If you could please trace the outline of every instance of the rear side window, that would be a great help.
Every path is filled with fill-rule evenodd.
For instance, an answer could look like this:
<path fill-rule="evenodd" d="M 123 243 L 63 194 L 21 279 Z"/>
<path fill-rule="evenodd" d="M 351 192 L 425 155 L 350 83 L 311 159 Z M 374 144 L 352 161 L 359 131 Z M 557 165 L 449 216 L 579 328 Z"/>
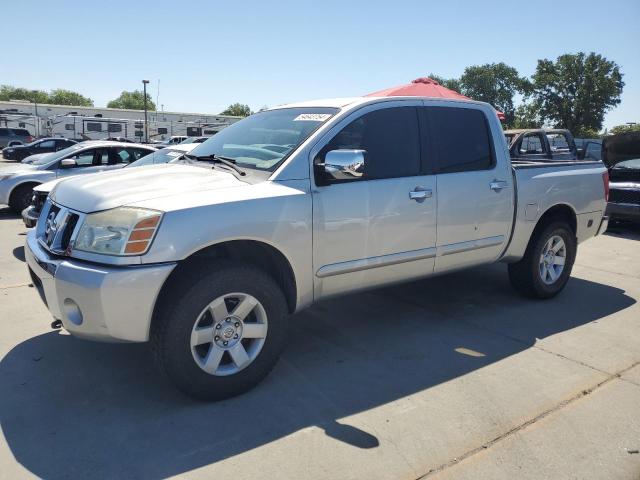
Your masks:
<path fill-rule="evenodd" d="M 12 129 L 15 134 L 21 136 L 30 136 L 30 134 L 28 130 L 24 129 Z"/>
<path fill-rule="evenodd" d="M 519 153 L 524 155 L 531 154 L 540 154 L 544 153 L 543 140 L 540 134 L 533 133 L 531 134 L 526 134 L 522 139 L 519 149 Z"/>
<path fill-rule="evenodd" d="M 465 108 L 443 107 L 427 107 L 431 136 L 436 141 L 437 157 L 437 173 L 450 173 L 491 169 L 494 165 L 488 125 L 484 114 L 478 110 Z"/>
<path fill-rule="evenodd" d="M 565 134 L 561 133 L 547 133 L 547 138 L 549 142 L 550 146 L 552 152 L 570 152 L 572 148 L 569 140 Z"/>
<path fill-rule="evenodd" d="M 379 179 L 412 176 L 420 175 L 420 140 L 418 126 L 417 107 L 395 107 L 375 111 L 365 114 L 344 127 L 320 152 L 318 161 L 324 161 L 324 156 L 328 151 L 343 149 L 358 149 L 366 151 L 366 163 L 362 179 Z"/>
<path fill-rule="evenodd" d="M 9 135 L 9 130 L 6 128 L 0 128 L 0 135 L 6 136 Z"/>

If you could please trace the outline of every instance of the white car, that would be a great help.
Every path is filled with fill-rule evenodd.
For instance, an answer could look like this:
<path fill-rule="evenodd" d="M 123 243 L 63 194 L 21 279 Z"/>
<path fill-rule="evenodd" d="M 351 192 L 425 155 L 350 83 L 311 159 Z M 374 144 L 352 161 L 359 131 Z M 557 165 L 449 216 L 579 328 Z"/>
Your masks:
<path fill-rule="evenodd" d="M 126 168 L 140 167 L 150 165 L 168 163 L 178 161 L 184 154 L 189 152 L 196 147 L 198 143 L 181 144 L 155 151 L 126 166 Z M 25 225 L 30 228 L 36 225 L 41 209 L 52 189 L 59 183 L 65 180 L 65 176 L 34 187 L 30 205 L 22 211 L 22 218 Z"/>
<path fill-rule="evenodd" d="M 33 188 L 38 185 L 54 179 L 121 168 L 155 151 L 153 146 L 123 142 L 103 141 L 89 141 L 76 144 L 57 152 L 46 154 L 29 164 L 21 164 L 0 168 L 0 204 L 8 204 L 16 213 L 20 213 L 30 204 Z"/>

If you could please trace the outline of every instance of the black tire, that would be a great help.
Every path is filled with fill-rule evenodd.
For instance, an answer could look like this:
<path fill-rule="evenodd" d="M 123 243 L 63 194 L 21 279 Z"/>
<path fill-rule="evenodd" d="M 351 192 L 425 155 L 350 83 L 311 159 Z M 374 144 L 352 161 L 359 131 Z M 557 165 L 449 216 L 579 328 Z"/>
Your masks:
<path fill-rule="evenodd" d="M 34 184 L 26 184 L 17 186 L 12 192 L 10 196 L 9 203 L 10 208 L 17 214 L 21 214 L 21 212 L 31 204 L 31 200 L 33 193 Z"/>
<path fill-rule="evenodd" d="M 574 263 L 577 250 L 577 243 L 575 235 L 567 223 L 562 221 L 553 221 L 545 227 L 535 231 L 523 258 L 517 263 L 509 264 L 508 269 L 510 282 L 516 291 L 529 298 L 546 299 L 554 297 L 564 288 L 569 278 Z M 541 255 L 544 247 L 548 240 L 555 235 L 560 236 L 566 245 L 566 256 L 564 268 L 556 280 L 550 284 L 545 283 L 542 279 L 539 268 Z"/>
<path fill-rule="evenodd" d="M 233 264 L 222 261 L 215 266 L 203 265 L 184 271 L 173 284 L 176 288 L 165 289 L 167 298 L 163 298 L 159 314 L 155 317 L 151 337 L 151 345 L 157 365 L 176 387 L 187 395 L 204 400 L 220 400 L 241 394 L 252 388 L 265 378 L 275 365 L 285 344 L 288 322 L 288 309 L 284 295 L 271 276 L 254 266 Z M 203 371 L 193 358 L 190 341 L 192 330 L 201 312 L 216 298 L 234 292 L 241 292 L 251 295 L 260 302 L 268 318 L 268 329 L 264 343 L 256 358 L 247 366 L 238 372 L 227 376 L 216 376 Z"/>

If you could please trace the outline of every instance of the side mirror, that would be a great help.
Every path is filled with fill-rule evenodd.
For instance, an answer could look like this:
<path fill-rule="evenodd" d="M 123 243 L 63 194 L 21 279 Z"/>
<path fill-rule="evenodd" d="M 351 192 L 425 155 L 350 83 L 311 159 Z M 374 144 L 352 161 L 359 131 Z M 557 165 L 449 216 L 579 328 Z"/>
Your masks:
<path fill-rule="evenodd" d="M 62 159 L 60 163 L 60 168 L 72 168 L 77 166 L 77 164 L 75 160 L 73 159 Z"/>
<path fill-rule="evenodd" d="M 324 165 L 324 172 L 327 178 L 335 180 L 351 180 L 363 177 L 365 166 L 365 158 L 366 150 L 360 150 L 342 149 L 340 150 L 333 150 L 326 153 Z"/>

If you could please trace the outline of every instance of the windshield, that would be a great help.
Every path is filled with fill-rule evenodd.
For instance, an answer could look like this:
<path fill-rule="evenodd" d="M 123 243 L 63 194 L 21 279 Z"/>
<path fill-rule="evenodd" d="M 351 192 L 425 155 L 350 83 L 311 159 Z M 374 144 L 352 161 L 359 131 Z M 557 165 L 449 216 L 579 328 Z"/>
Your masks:
<path fill-rule="evenodd" d="M 162 149 L 149 154 L 143 157 L 127 166 L 127 168 L 136 167 L 155 164 L 162 164 L 167 163 L 180 157 L 186 152 L 183 151 L 167 149 Z"/>
<path fill-rule="evenodd" d="M 257 113 L 227 127 L 209 139 L 192 150 L 190 155 L 201 157 L 216 155 L 232 159 L 241 167 L 269 171 L 274 171 L 280 163 L 318 128 L 339 110 L 334 108 L 307 107 L 270 110 Z"/>
<path fill-rule="evenodd" d="M 632 159 L 624 161 L 623 161 L 616 164 L 613 168 L 616 169 L 627 169 L 640 170 L 640 159 Z"/>
<path fill-rule="evenodd" d="M 79 149 L 84 148 L 88 145 L 87 144 L 75 144 L 62 150 L 45 155 L 32 163 L 32 165 L 44 165 L 56 159 L 62 158 L 71 153 Z"/>

